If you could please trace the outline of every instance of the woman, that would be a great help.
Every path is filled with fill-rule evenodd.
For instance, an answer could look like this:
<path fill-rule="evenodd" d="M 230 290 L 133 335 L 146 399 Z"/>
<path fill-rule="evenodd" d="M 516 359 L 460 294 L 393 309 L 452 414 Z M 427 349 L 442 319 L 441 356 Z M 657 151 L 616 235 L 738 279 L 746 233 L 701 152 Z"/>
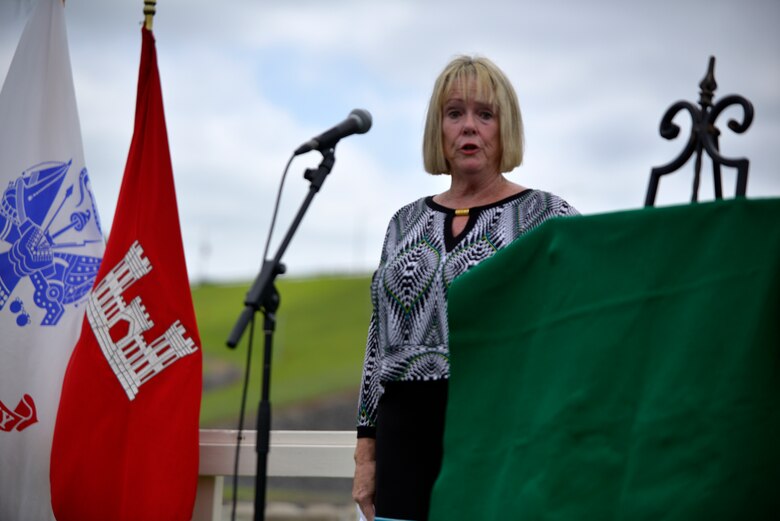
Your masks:
<path fill-rule="evenodd" d="M 516 95 L 508 79 L 492 62 L 484 58 L 460 56 L 451 61 L 437 79 L 428 109 L 423 144 L 424 167 L 428 173 L 450 175 L 450 189 L 437 195 L 420 199 L 400 209 L 392 218 L 385 238 L 380 265 L 372 281 L 373 312 L 369 328 L 360 399 L 353 497 L 368 519 L 426 520 L 431 490 L 440 468 L 449 364 L 446 290 L 453 279 L 548 218 L 577 214 L 571 206 L 553 194 L 525 188 L 503 176 L 521 163 L 523 152 L 523 127 Z"/>

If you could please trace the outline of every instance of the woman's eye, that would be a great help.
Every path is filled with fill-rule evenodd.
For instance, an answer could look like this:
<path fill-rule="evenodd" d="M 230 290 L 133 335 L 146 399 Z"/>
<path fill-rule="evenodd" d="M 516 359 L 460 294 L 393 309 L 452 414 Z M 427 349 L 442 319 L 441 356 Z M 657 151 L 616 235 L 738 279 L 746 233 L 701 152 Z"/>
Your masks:
<path fill-rule="evenodd" d="M 454 109 L 447 111 L 447 116 L 450 118 L 456 118 L 460 116 L 460 111 L 455 109 Z"/>
<path fill-rule="evenodd" d="M 489 111 L 483 111 L 480 113 L 480 117 L 487 120 L 487 119 L 491 119 L 493 117 L 493 113 Z"/>

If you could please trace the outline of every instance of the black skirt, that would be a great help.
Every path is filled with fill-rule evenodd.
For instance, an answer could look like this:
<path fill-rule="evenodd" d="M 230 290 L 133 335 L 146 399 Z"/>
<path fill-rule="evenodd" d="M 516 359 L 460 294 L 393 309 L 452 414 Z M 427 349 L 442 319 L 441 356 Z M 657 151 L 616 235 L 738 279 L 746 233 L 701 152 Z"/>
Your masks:
<path fill-rule="evenodd" d="M 376 439 L 376 486 L 375 505 L 377 517 L 404 520 L 422 521 L 427 520 L 431 492 L 441 467 L 443 448 L 443 435 L 447 393 L 447 380 L 412 382 L 395 382 L 387 384 L 378 405 Z"/>

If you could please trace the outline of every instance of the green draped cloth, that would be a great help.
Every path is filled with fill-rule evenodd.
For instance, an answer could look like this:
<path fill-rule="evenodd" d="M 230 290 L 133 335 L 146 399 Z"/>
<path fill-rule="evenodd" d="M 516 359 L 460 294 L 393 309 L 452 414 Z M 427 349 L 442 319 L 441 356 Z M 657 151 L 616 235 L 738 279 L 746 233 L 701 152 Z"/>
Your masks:
<path fill-rule="evenodd" d="M 442 470 L 432 495 L 431 520 L 627 520 L 780 520 L 780 199 L 737 200 L 550 220 L 456 280 L 449 290 L 451 373 Z"/>

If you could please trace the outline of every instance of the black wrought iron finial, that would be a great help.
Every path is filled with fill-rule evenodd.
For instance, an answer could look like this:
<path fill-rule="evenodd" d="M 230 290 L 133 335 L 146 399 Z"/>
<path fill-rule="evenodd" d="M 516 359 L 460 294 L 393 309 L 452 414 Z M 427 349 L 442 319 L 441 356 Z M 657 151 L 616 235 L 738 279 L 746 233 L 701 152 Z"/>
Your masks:
<path fill-rule="evenodd" d="M 692 118 L 691 134 L 685 147 L 675 159 L 666 165 L 652 168 L 651 175 L 644 205 L 653 207 L 660 177 L 679 169 L 696 153 L 693 188 L 691 202 L 697 202 L 703 150 L 710 156 L 713 168 L 714 193 L 716 199 L 722 199 L 721 164 L 738 169 L 735 196 L 744 197 L 746 192 L 749 161 L 745 158 L 726 158 L 720 154 L 718 139 L 721 133 L 714 123 L 723 110 L 732 105 L 740 105 L 744 111 L 742 121 L 729 120 L 728 127 L 736 133 L 744 133 L 752 123 L 754 112 L 752 103 L 743 97 L 736 95 L 726 96 L 713 105 L 714 93 L 717 87 L 714 75 L 715 56 L 710 56 L 707 73 L 700 83 L 700 108 L 687 101 L 678 101 L 667 110 L 662 119 L 659 131 L 662 137 L 668 140 L 674 139 L 679 135 L 680 127 L 673 123 L 673 119 L 681 110 L 687 110 Z"/>
<path fill-rule="evenodd" d="M 712 106 L 712 101 L 714 97 L 714 93 L 717 88 L 717 83 L 714 76 L 715 57 L 711 56 L 709 59 L 709 63 L 707 72 L 705 76 L 699 84 L 700 89 L 700 99 L 699 103 L 703 109 Z"/>

